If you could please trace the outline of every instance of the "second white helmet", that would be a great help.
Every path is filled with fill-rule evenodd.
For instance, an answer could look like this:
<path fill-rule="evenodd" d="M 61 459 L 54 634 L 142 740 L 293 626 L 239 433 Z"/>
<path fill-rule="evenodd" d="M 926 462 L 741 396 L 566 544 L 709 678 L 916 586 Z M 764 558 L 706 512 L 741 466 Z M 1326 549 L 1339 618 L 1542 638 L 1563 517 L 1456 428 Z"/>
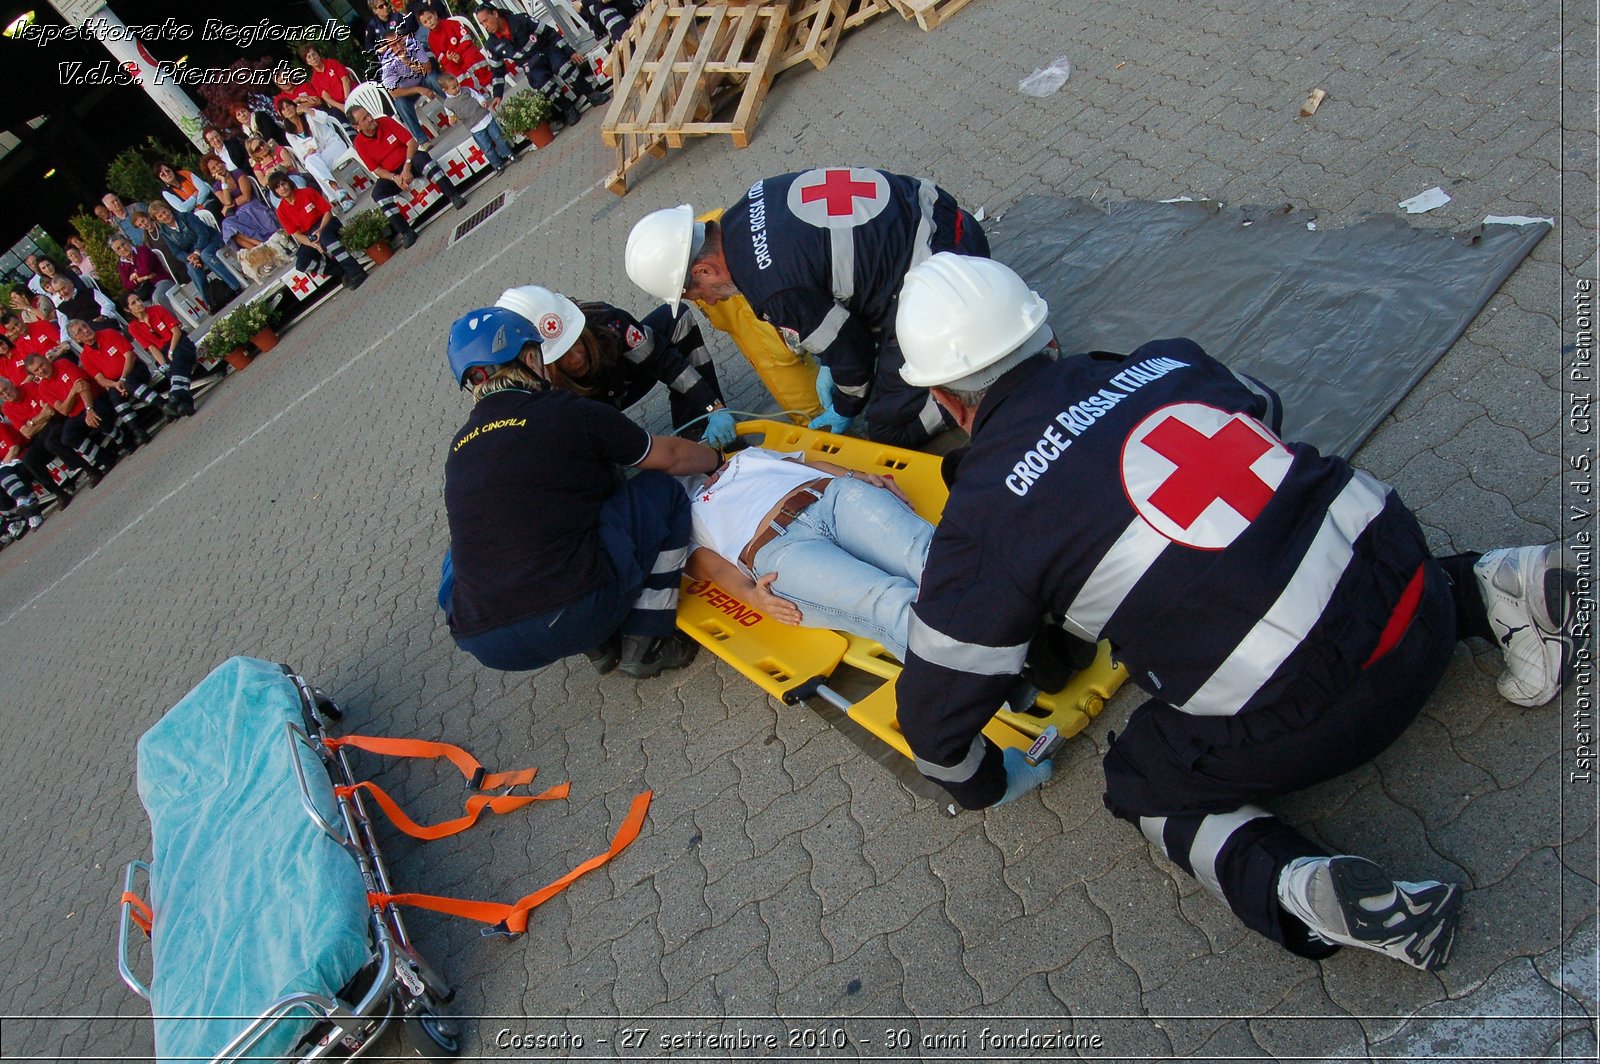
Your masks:
<path fill-rule="evenodd" d="M 932 387 L 957 383 L 972 389 L 986 387 L 1017 360 L 1007 356 L 1032 356 L 1051 342 L 1047 303 L 1007 266 L 992 259 L 943 252 L 932 256 L 908 271 L 900 293 L 895 329 L 905 360 L 900 376 L 915 387 Z"/>
<path fill-rule="evenodd" d="M 586 319 L 580 308 L 566 296 L 538 285 L 526 285 L 505 290 L 496 302 L 494 306 L 512 311 L 527 319 L 539 335 L 543 364 L 550 365 L 557 361 L 573 347 L 585 327 Z"/>
<path fill-rule="evenodd" d="M 705 224 L 695 221 L 692 206 L 685 204 L 674 208 L 658 210 L 639 220 L 630 232 L 625 248 L 625 270 L 635 284 L 649 294 L 669 304 L 673 313 L 677 312 L 688 278 L 690 262 L 705 240 Z"/>

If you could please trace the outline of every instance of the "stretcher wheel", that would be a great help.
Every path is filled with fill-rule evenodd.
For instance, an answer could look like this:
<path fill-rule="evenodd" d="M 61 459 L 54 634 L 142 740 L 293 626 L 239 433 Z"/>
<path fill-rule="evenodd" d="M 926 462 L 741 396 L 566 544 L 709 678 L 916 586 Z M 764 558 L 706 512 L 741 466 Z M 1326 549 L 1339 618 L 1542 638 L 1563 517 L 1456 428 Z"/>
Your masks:
<path fill-rule="evenodd" d="M 312 693 L 318 713 L 330 721 L 340 721 L 343 717 L 343 712 L 326 692 L 319 688 L 313 688 Z"/>
<path fill-rule="evenodd" d="M 454 1022 L 442 1016 L 429 1007 L 422 1007 L 404 1019 L 403 1027 L 406 1040 L 416 1054 L 426 1059 L 453 1058 L 459 1054 L 461 1047 L 460 1033 Z"/>

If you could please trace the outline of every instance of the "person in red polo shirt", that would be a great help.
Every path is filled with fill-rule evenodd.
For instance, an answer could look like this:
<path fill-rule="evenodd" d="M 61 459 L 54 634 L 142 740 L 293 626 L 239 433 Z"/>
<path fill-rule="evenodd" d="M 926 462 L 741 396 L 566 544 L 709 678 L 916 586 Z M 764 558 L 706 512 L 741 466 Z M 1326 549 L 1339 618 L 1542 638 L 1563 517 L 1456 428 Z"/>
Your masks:
<path fill-rule="evenodd" d="M 0 545 L 15 541 L 42 523 L 42 517 L 37 499 L 30 485 L 31 481 L 49 477 L 42 451 L 8 423 L 0 419 L 0 506 L 4 511 L 0 518 L 5 527 L 0 532 Z M 28 456 L 30 449 L 40 452 L 34 456 L 34 464 L 30 464 Z M 42 483 L 51 484 L 54 480 L 44 479 Z"/>
<path fill-rule="evenodd" d="M 298 51 L 310 70 L 309 84 L 327 106 L 340 112 L 344 110 L 347 98 L 357 80 L 349 69 L 337 59 L 323 57 L 314 44 L 304 44 Z"/>
<path fill-rule="evenodd" d="M 280 199 L 276 210 L 281 226 L 297 244 L 295 263 L 297 269 L 305 270 L 329 257 L 339 266 L 344 286 L 352 291 L 365 282 L 365 272 L 339 241 L 342 225 L 334 214 L 330 203 L 315 188 L 297 188 L 284 170 L 275 170 L 268 178 L 268 189 Z"/>
<path fill-rule="evenodd" d="M 70 502 L 76 492 L 69 482 L 58 486 L 47 467 L 51 455 L 59 458 L 72 470 L 83 472 L 91 478 L 90 483 L 105 471 L 103 467 L 86 462 L 79 452 L 65 443 L 62 438 L 65 422 L 45 398 L 31 379 L 20 387 L 6 378 L 0 378 L 0 415 L 21 435 L 31 443 L 24 455 L 25 466 L 34 470 L 36 479 L 56 494 L 64 505 Z"/>
<path fill-rule="evenodd" d="M 29 380 L 24 364 L 28 351 L 18 349 L 7 335 L 0 335 L 0 375 L 19 386 Z"/>
<path fill-rule="evenodd" d="M 453 208 L 463 210 L 467 202 L 439 167 L 400 123 L 386 116 L 375 117 L 360 105 L 352 105 L 346 114 L 357 129 L 354 146 L 363 163 L 376 179 L 372 192 L 373 197 L 405 244 L 404 235 L 412 231 L 399 209 L 398 202 L 403 190 L 409 190 L 419 174 L 425 175 L 447 197 Z"/>
<path fill-rule="evenodd" d="M 135 294 L 124 296 L 122 307 L 127 317 L 130 337 L 148 351 L 167 372 L 167 387 L 165 411 L 171 417 L 187 417 L 194 415 L 195 409 L 191 393 L 191 380 L 198 356 L 195 346 L 169 311 L 158 305 L 148 305 Z"/>
<path fill-rule="evenodd" d="M 149 435 L 138 423 L 136 411 L 155 405 L 159 399 L 152 387 L 149 369 L 137 355 L 129 337 L 114 329 L 97 329 L 81 319 L 74 319 L 68 323 L 68 335 L 79 348 L 79 364 L 85 374 L 101 389 L 112 406 L 118 430 L 125 432 L 139 445 L 149 442 Z"/>
<path fill-rule="evenodd" d="M 51 361 L 39 354 L 28 356 L 26 366 L 36 395 L 47 403 L 62 419 L 61 442 L 80 456 L 85 464 L 99 474 L 109 470 L 108 458 L 118 446 L 115 411 L 109 399 L 70 358 L 62 357 Z"/>

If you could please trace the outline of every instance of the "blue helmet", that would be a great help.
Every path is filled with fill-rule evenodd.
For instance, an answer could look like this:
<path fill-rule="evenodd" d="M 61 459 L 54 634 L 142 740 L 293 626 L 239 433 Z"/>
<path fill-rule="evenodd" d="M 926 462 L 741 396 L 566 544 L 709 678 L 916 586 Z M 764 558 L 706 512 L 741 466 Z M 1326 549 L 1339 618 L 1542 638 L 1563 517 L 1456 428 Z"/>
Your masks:
<path fill-rule="evenodd" d="M 448 355 L 451 371 L 462 388 L 467 388 L 466 375 L 472 367 L 504 365 L 516 359 L 526 343 L 539 343 L 541 338 L 537 328 L 519 313 L 497 307 L 475 309 L 458 319 L 452 326 L 448 341 Z"/>

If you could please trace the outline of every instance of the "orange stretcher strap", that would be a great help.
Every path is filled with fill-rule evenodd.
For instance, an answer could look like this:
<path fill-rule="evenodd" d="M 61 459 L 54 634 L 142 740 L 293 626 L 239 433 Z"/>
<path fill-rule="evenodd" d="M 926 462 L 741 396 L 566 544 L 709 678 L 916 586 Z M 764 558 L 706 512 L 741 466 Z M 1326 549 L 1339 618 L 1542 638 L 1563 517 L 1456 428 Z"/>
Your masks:
<path fill-rule="evenodd" d="M 485 809 L 497 814 L 505 814 L 537 801 L 565 799 L 570 791 L 570 781 L 558 784 L 537 795 L 506 795 L 496 796 L 476 795 L 466 800 L 466 814 L 454 820 L 430 826 L 420 825 L 410 818 L 388 793 L 374 783 L 363 781 L 350 786 L 335 786 L 335 794 L 345 798 L 362 789 L 370 794 L 395 826 L 405 833 L 418 839 L 431 840 L 447 837 L 466 830 L 475 824 Z"/>
<path fill-rule="evenodd" d="M 552 883 L 512 904 L 485 902 L 421 894 L 368 894 L 369 904 L 376 906 L 391 904 L 411 906 L 462 917 L 493 925 L 512 934 L 526 933 L 529 912 L 561 892 L 579 877 L 607 863 L 636 839 L 642 827 L 653 793 L 646 790 L 635 797 L 628 813 L 612 840 L 608 850 L 586 861 Z"/>
<path fill-rule="evenodd" d="M 422 740 L 350 735 L 336 738 L 323 738 L 323 743 L 331 751 L 347 746 L 386 756 L 428 759 L 446 758 L 459 769 L 473 790 L 488 790 L 530 783 L 538 770 L 532 768 L 500 773 L 486 773 L 481 763 L 467 751 L 452 744 Z"/>
<path fill-rule="evenodd" d="M 151 933 L 153 922 L 153 912 L 145 901 L 137 895 L 126 890 L 120 897 L 121 903 L 130 905 L 132 910 L 130 914 L 132 920 L 148 937 Z"/>

